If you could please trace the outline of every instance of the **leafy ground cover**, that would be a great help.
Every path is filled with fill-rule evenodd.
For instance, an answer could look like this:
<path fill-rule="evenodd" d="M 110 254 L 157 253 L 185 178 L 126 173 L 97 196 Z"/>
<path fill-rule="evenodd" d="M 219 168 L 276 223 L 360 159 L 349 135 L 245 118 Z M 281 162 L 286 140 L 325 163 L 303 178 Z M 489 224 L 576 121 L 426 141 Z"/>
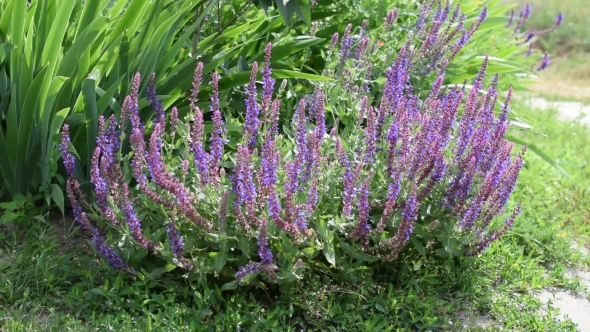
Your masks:
<path fill-rule="evenodd" d="M 327 272 L 315 271 L 316 277 L 294 287 L 290 293 L 279 296 L 270 289 L 255 291 L 237 291 L 227 296 L 214 289 L 200 291 L 140 280 L 129 281 L 107 268 L 90 247 L 88 238 L 68 221 L 51 222 L 39 221 L 31 228 L 20 227 L 18 222 L 9 229 L 4 224 L 0 263 L 0 325 L 4 331 L 76 331 L 118 329 L 129 331 L 174 331 L 188 328 L 205 331 L 259 330 L 280 331 L 320 330 L 331 331 L 347 327 L 352 330 L 453 330 L 478 329 L 462 317 L 478 317 L 479 328 L 527 331 L 575 331 L 574 323 L 556 320 L 557 310 L 542 310 L 542 303 L 534 297 L 533 291 L 548 287 L 556 287 L 582 294 L 587 291 L 578 280 L 566 278 L 567 267 L 577 265 L 588 268 L 590 260 L 571 247 L 571 240 L 586 241 L 590 236 L 588 144 L 590 137 L 588 129 L 574 122 L 557 122 L 554 111 L 528 110 L 524 103 L 514 111 L 527 119 L 542 136 L 535 137 L 537 147 L 547 152 L 569 176 L 530 153 L 526 155 L 524 169 L 513 199 L 523 201 L 523 212 L 512 230 L 478 259 L 450 260 L 441 265 L 430 264 L 426 261 L 407 262 L 404 268 L 402 287 L 392 287 L 384 277 L 369 283 L 346 283 L 331 279 Z M 526 138 L 535 133 L 513 130 L 514 137 Z"/>

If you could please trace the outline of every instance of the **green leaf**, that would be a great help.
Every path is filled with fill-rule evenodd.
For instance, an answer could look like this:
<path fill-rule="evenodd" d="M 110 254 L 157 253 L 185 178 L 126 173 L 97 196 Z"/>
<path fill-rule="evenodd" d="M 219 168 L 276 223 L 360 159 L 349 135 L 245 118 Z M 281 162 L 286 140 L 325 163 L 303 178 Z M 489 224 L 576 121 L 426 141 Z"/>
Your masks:
<path fill-rule="evenodd" d="M 425 249 L 422 243 L 414 237 L 413 236 L 410 240 L 410 241 L 414 247 L 420 254 L 420 255 L 425 256 L 426 254 Z"/>
<path fill-rule="evenodd" d="M 18 206 L 18 202 L 13 200 L 14 201 L 4 202 L 0 203 L 0 208 L 1 208 L 7 211 L 12 211 L 17 210 Z"/>
<path fill-rule="evenodd" d="M 293 15 L 298 7 L 297 8 L 297 4 L 296 0 L 275 0 L 275 2 L 282 16 L 285 26 L 289 26 L 290 20 Z"/>
<path fill-rule="evenodd" d="M 298 52 L 307 49 L 312 46 L 321 43 L 326 39 L 322 38 L 318 38 L 306 36 L 300 36 L 285 41 L 278 44 L 274 44 L 272 48 L 271 61 L 274 62 L 285 59 Z M 264 49 L 256 54 L 253 58 L 249 60 L 250 63 L 254 61 L 262 61 L 264 54 Z"/>
<path fill-rule="evenodd" d="M 65 54 L 57 71 L 56 76 L 62 76 L 71 77 L 78 65 L 78 61 L 84 52 L 86 52 L 95 39 L 94 38 L 106 27 L 108 20 L 103 17 L 99 17 L 88 25 L 88 27 L 79 34 L 73 44 Z"/>
<path fill-rule="evenodd" d="M 93 154 L 96 144 L 95 140 L 98 134 L 98 118 L 96 101 L 96 97 L 95 80 L 92 76 L 86 79 L 82 83 L 82 92 L 84 104 L 84 110 L 86 122 L 87 136 L 87 155 L 89 159 Z"/>
<path fill-rule="evenodd" d="M 104 92 L 100 98 L 97 103 L 97 113 L 100 117 L 100 115 L 104 115 L 104 113 L 108 105 L 117 102 L 113 97 L 118 90 L 119 86 L 123 80 L 127 76 L 123 75 L 115 82 L 109 87 L 107 91 Z"/>
<path fill-rule="evenodd" d="M 323 252 L 326 259 L 332 266 L 336 266 L 336 261 L 334 245 L 333 243 L 324 243 Z"/>
<path fill-rule="evenodd" d="M 63 216 L 65 216 L 64 197 L 63 192 L 60 186 L 56 184 L 52 184 L 51 187 L 51 197 L 58 207 L 62 213 Z"/>
<path fill-rule="evenodd" d="M 220 272 L 223 267 L 226 263 L 227 257 L 227 253 L 217 253 L 217 255 L 215 257 L 214 264 L 214 268 L 216 272 Z"/>
<path fill-rule="evenodd" d="M 33 126 L 35 125 L 35 111 L 39 103 L 41 90 L 47 77 L 48 66 L 44 66 L 43 68 L 35 78 L 27 92 L 20 119 L 18 129 L 18 136 L 17 140 L 12 142 L 18 145 L 17 150 L 15 176 L 20 179 L 20 174 L 24 172 L 34 171 L 29 169 L 23 169 L 25 159 L 32 149 L 38 148 L 36 141 L 31 142 Z M 32 143 L 35 146 L 31 146 Z"/>
<path fill-rule="evenodd" d="M 117 23 L 111 32 L 109 38 L 105 44 L 108 47 L 123 33 L 124 29 L 130 27 L 143 12 L 143 8 L 145 5 L 145 0 L 132 0 L 123 14 L 118 20 Z M 128 1 L 120 0 L 124 3 Z"/>
<path fill-rule="evenodd" d="M 236 281 L 230 281 L 232 282 L 225 283 L 225 284 L 221 286 L 220 290 L 222 291 L 231 290 L 236 290 L 238 285 Z"/>
<path fill-rule="evenodd" d="M 12 44 L 8 43 L 2 43 L 4 44 L 0 44 L 0 61 L 4 61 L 5 57 L 13 50 L 17 47 L 16 46 Z"/>
<path fill-rule="evenodd" d="M 178 267 L 174 264 L 169 263 L 162 267 L 158 268 L 151 271 L 146 277 L 148 279 L 152 279 L 152 280 L 156 279 L 162 275 L 163 274 L 171 271 L 177 268 Z"/>
<path fill-rule="evenodd" d="M 168 70 L 180 52 L 189 38 L 193 35 L 194 31 L 199 25 L 205 17 L 208 11 L 212 9 L 215 4 L 219 1 L 217 0 L 213 0 L 206 9 L 202 11 L 201 15 L 196 19 L 194 23 L 186 28 L 184 32 L 162 58 L 159 63 L 159 68 L 156 74 L 158 79 L 164 76 L 165 71 Z"/>
<path fill-rule="evenodd" d="M 378 260 L 378 258 L 374 256 L 368 254 L 362 251 L 353 249 L 351 246 L 346 243 L 342 241 L 339 241 L 340 244 L 343 251 L 349 255 L 360 261 L 365 262 L 373 262 Z"/>
<path fill-rule="evenodd" d="M 533 152 L 546 162 L 558 170 L 563 174 L 568 177 L 570 177 L 570 175 L 550 157 L 543 152 L 543 151 L 534 145 L 520 138 L 515 137 L 507 134 L 506 138 L 510 141 L 520 145 L 526 145 L 528 150 Z"/>
<path fill-rule="evenodd" d="M 41 63 L 45 64 L 50 63 L 50 74 L 51 76 L 58 60 L 58 56 L 66 30 L 69 24 L 69 20 L 76 1 L 77 0 L 61 0 L 57 15 L 53 21 L 41 58 Z"/>
<path fill-rule="evenodd" d="M 79 33 L 85 29 L 91 22 L 95 20 L 95 19 L 99 13 L 99 7 L 101 0 L 86 0 L 83 6 L 80 22 L 78 24 L 76 32 L 76 36 L 79 37 Z"/>
<path fill-rule="evenodd" d="M 0 225 L 8 223 L 13 222 L 18 219 L 19 215 L 18 214 L 13 212 L 14 211 L 4 211 L 4 212 L 0 217 Z"/>
<path fill-rule="evenodd" d="M 302 79 L 313 81 L 332 81 L 333 79 L 329 77 L 325 77 L 323 76 L 305 73 L 289 70 L 284 70 L 276 69 L 272 71 L 272 76 L 277 79 L 289 78 Z"/>
<path fill-rule="evenodd" d="M 272 6 L 273 1 L 271 0 L 259 0 L 261 6 L 263 10 L 267 13 L 269 8 Z"/>
<path fill-rule="evenodd" d="M 297 0 L 298 6 L 296 10 L 296 13 L 301 20 L 305 22 L 308 26 L 311 24 L 311 16 L 310 1 L 308 0 Z"/>
<path fill-rule="evenodd" d="M 12 14 L 14 6 L 14 3 L 18 3 L 18 0 L 13 0 L 11 1 L 9 0 L 8 3 L 4 9 L 4 11 L 0 17 L 0 33 L 7 35 L 9 30 L 10 24 L 13 18 Z"/>

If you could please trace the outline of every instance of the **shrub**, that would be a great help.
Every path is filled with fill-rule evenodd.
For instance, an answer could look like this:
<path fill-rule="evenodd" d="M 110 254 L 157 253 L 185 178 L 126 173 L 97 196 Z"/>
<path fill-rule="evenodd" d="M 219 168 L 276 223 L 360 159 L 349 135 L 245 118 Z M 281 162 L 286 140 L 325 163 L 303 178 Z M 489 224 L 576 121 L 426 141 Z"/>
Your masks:
<path fill-rule="evenodd" d="M 293 113 L 281 104 L 282 87 L 273 101 L 274 83 L 270 63 L 272 46 L 267 44 L 259 103 L 256 88 L 258 65 L 253 63 L 245 100 L 246 110 L 241 132 L 236 119 L 223 117 L 219 95 L 219 74 L 211 75 L 211 99 L 212 129 L 206 130 L 198 98 L 203 80 L 203 64 L 196 67 L 189 101 L 191 112 L 183 121 L 175 107 L 167 118 L 151 83 L 148 87 L 149 101 L 158 112 L 149 134 L 138 113 L 138 96 L 142 78 L 136 73 L 130 94 L 125 99 L 119 119 L 101 117 L 91 167 L 98 214 L 91 217 L 116 232 L 118 247 L 110 246 L 83 210 L 94 211 L 78 186 L 67 126 L 63 128 L 61 151 L 68 172 L 67 189 L 77 223 L 92 234 L 94 245 L 114 268 L 156 278 L 179 267 L 187 273 L 187 279 L 205 283 L 212 276 L 225 283 L 221 290 L 235 287 L 237 282 L 259 284 L 255 276 L 261 274 L 268 280 L 285 286 L 302 277 L 304 270 L 318 266 L 336 267 L 343 276 L 369 271 L 364 267 L 380 267 L 413 249 L 424 255 L 448 257 L 479 254 L 509 229 L 520 211 L 519 205 L 503 221 L 495 222 L 496 217 L 504 214 L 522 166 L 522 154 L 511 160 L 513 145 L 504 139 L 509 123 L 511 89 L 503 103 L 498 103 L 499 76 L 495 74 L 486 90 L 487 55 L 471 86 L 443 86 L 447 66 L 485 19 L 486 8 L 475 21 L 455 38 L 433 38 L 442 26 L 417 25 L 415 38 L 409 37 L 391 66 L 387 65 L 386 80 L 381 87 L 368 76 L 375 54 L 366 37 L 354 46 L 349 25 L 336 50 L 337 36 L 332 39 L 326 74 L 335 78 L 333 83 L 318 84 L 310 96 L 300 99 Z M 422 101 L 419 95 L 425 91 L 410 85 L 413 75 L 432 73 L 436 77 Z M 293 114 L 290 123 L 280 128 L 279 113 Z M 379 98 L 369 98 L 367 82 L 380 92 Z M 128 131 L 132 153 L 120 149 Z M 435 11 L 437 18 L 451 13 L 445 8 Z M 395 11 L 387 19 L 394 22 Z M 254 242 L 259 250 L 255 259 Z M 412 43 L 424 40 L 417 48 Z M 339 120 L 348 124 L 340 128 Z"/>

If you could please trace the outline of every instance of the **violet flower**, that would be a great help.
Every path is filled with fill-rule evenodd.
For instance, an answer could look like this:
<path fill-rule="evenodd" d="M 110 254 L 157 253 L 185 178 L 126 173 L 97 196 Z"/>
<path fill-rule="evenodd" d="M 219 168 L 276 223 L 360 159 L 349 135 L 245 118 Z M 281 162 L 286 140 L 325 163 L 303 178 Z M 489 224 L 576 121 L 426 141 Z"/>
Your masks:
<path fill-rule="evenodd" d="M 550 64 L 550 61 L 549 56 L 547 52 L 546 51 L 542 60 L 537 67 L 537 71 L 541 71 L 546 69 Z"/>
<path fill-rule="evenodd" d="M 151 74 L 147 89 L 148 99 L 150 102 L 156 113 L 155 116 L 155 123 L 159 123 L 163 125 L 165 121 L 165 117 L 164 106 L 162 102 L 158 99 L 155 86 L 155 74 Z"/>
<path fill-rule="evenodd" d="M 213 131 L 210 140 L 210 149 L 211 147 L 209 163 L 210 161 L 210 172 L 213 174 L 217 174 L 217 170 L 220 162 L 223 156 L 223 148 L 226 141 L 222 138 L 226 131 L 224 127 L 224 122 L 221 115 L 220 105 L 219 100 L 218 75 L 215 71 L 212 76 L 212 86 L 213 90 L 211 98 L 211 103 L 210 110 L 212 113 Z"/>
<path fill-rule="evenodd" d="M 252 173 L 250 169 L 251 160 L 250 157 L 250 153 L 247 147 L 240 145 L 237 152 L 237 159 L 234 171 L 230 178 L 232 182 L 232 186 L 235 197 L 235 200 L 233 206 L 235 210 L 240 210 L 244 204 L 246 207 L 246 214 L 249 219 L 251 224 L 255 218 L 256 190 L 253 179 Z"/>
<path fill-rule="evenodd" d="M 271 105 L 272 96 L 274 87 L 275 81 L 272 77 L 272 70 L 270 66 L 272 45 L 271 43 L 268 43 L 265 50 L 265 58 L 264 67 L 261 71 L 263 82 L 263 89 L 261 98 L 262 100 L 261 104 L 261 108 L 265 114 L 265 119 L 268 119 L 268 115 L 267 113 Z"/>
<path fill-rule="evenodd" d="M 367 178 L 362 184 L 359 191 L 358 214 L 357 224 L 352 232 L 352 237 L 361 241 L 361 245 L 364 251 L 368 248 L 368 235 L 370 231 L 369 218 L 369 184 L 370 178 Z"/>
<path fill-rule="evenodd" d="M 246 89 L 247 98 L 245 102 L 246 106 L 246 110 L 245 123 L 243 129 L 243 134 L 246 139 L 248 143 L 248 149 L 253 151 L 256 145 L 257 140 L 259 120 L 258 117 L 260 112 L 260 108 L 257 102 L 256 97 L 257 94 L 256 89 L 256 77 L 258 70 L 258 66 L 257 62 L 253 62 L 252 67 L 250 81 Z"/>

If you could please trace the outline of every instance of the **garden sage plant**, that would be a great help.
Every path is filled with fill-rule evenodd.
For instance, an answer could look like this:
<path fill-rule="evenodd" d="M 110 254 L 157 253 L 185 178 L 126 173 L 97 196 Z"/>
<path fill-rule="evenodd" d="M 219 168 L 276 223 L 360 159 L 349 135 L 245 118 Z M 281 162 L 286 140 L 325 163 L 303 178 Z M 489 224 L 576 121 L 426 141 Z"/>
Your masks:
<path fill-rule="evenodd" d="M 166 114 L 152 84 L 148 84 L 148 96 L 157 115 L 149 127 L 138 116 L 138 99 L 141 75 L 135 74 L 130 94 L 124 100 L 120 119 L 100 117 L 96 149 L 91 163 L 96 207 L 87 204 L 76 180 L 73 153 L 70 149 L 67 125 L 63 128 L 62 154 L 68 174 L 67 189 L 77 222 L 84 228 L 92 230 L 94 244 L 116 270 L 146 274 L 152 278 L 180 267 L 189 279 L 204 282 L 213 277 L 225 283 L 221 289 L 230 289 L 240 283 L 256 283 L 256 276 L 284 285 L 303 277 L 304 269 L 326 263 L 334 267 L 375 266 L 397 259 L 410 245 L 425 253 L 439 256 L 478 255 L 512 226 L 521 209 L 519 205 L 511 209 L 510 199 L 522 167 L 522 152 L 512 159 L 513 144 L 506 141 L 512 89 L 503 98 L 498 90 L 499 76 L 487 77 L 487 55 L 470 86 L 445 86 L 445 67 L 486 17 L 486 9 L 455 43 L 437 40 L 438 28 L 418 26 L 421 44 L 416 47 L 411 36 L 391 64 L 372 64 L 386 67 L 386 79 L 381 86 L 371 80 L 368 40 L 351 41 L 352 27 L 347 27 L 336 50 L 337 34 L 328 58 L 332 62 L 325 74 L 334 77 L 334 81 L 317 85 L 313 93 L 299 100 L 294 111 L 285 110 L 280 99 L 273 99 L 275 81 L 270 67 L 271 45 L 267 45 L 264 64 L 253 63 L 246 91 L 246 112 L 239 141 L 229 141 L 227 127 L 239 121 L 223 115 L 219 98 L 219 73 L 211 74 L 210 129 L 205 124 L 205 114 L 196 104 L 204 81 L 202 64 L 197 64 L 190 95 L 190 113 L 182 120 L 174 107 Z M 90 223 L 82 207 L 98 211 L 97 221 L 106 221 L 111 235 L 117 237 L 119 255 Z M 435 73 L 434 82 L 423 98 L 412 85 L 412 75 Z M 279 127 L 279 113 L 293 114 L 290 124 Z M 381 91 L 377 99 L 367 94 L 368 84 Z M 128 154 L 121 146 L 128 131 L 131 150 Z M 263 80 L 259 103 L 256 86 L 259 71 Z M 443 22 L 451 10 L 438 10 L 437 15 Z M 395 11 L 384 22 L 394 21 Z"/>

